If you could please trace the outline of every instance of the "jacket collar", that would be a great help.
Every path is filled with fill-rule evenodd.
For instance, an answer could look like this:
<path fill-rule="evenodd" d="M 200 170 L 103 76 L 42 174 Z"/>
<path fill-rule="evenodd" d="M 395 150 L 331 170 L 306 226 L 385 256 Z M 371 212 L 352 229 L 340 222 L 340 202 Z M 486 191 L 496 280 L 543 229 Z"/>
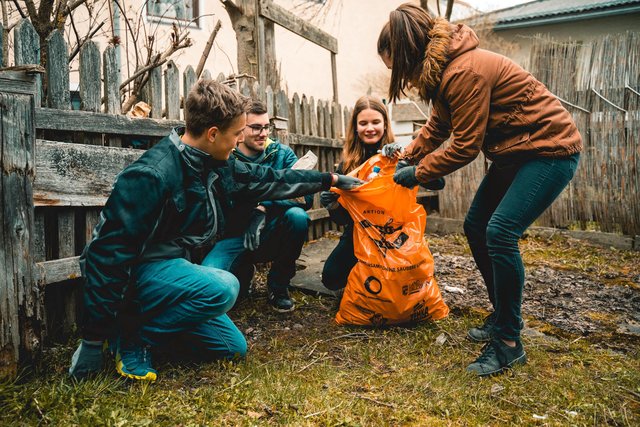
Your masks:
<path fill-rule="evenodd" d="M 201 172 L 226 165 L 226 161 L 215 160 L 207 153 L 199 149 L 186 144 L 182 141 L 181 137 L 185 131 L 185 127 L 177 127 L 172 130 L 169 136 L 170 140 L 178 150 L 185 162 L 189 167 L 197 172 Z"/>
<path fill-rule="evenodd" d="M 418 77 L 418 85 L 420 96 L 423 100 L 428 101 L 433 99 L 441 82 L 443 72 L 450 59 L 449 54 L 450 43 L 454 26 L 449 23 L 446 19 L 438 17 L 435 20 L 432 28 L 429 33 L 430 40 L 426 47 L 422 64 L 421 72 Z"/>

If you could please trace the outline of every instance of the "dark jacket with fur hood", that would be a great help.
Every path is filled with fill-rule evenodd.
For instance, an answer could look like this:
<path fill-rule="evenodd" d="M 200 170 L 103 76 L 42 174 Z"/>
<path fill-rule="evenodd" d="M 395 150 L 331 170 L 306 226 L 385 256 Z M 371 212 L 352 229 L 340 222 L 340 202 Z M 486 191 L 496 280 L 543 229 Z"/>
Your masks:
<path fill-rule="evenodd" d="M 478 48 L 478 39 L 475 33 L 464 24 L 452 25 L 444 20 L 437 20 L 432 32 L 435 36 L 428 45 L 422 72 L 417 85 L 423 98 L 432 99 L 432 113 L 428 123 L 422 128 L 418 136 L 405 150 L 405 158 L 414 164 L 419 161 L 416 173 L 417 178 L 423 182 L 447 175 L 475 159 L 481 151 L 491 160 L 499 162 L 514 162 L 542 156 L 563 157 L 582 151 L 581 137 L 569 113 L 545 86 L 517 64 L 504 56 Z M 436 150 L 450 135 L 451 143 L 445 149 Z"/>

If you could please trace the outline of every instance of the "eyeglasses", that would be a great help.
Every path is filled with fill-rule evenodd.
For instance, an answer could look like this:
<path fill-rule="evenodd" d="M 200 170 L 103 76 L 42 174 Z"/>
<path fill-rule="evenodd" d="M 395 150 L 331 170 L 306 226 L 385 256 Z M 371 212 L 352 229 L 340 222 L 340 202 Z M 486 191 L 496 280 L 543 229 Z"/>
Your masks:
<path fill-rule="evenodd" d="M 262 133 L 262 131 L 266 131 L 267 133 L 268 134 L 272 132 L 274 128 L 273 124 L 268 124 L 263 126 L 259 125 L 255 124 L 257 125 L 250 125 L 246 126 L 250 129 L 251 129 L 251 133 L 254 135 L 258 135 Z"/>

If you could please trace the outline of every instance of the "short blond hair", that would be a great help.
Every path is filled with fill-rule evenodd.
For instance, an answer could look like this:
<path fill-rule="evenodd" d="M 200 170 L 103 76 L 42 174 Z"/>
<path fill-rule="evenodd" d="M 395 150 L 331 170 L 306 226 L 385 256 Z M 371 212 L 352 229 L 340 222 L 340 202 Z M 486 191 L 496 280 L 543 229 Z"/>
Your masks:
<path fill-rule="evenodd" d="M 185 104 L 185 119 L 187 131 L 196 137 L 200 136 L 208 129 L 215 126 L 223 130 L 227 128 L 235 118 L 247 112 L 251 104 L 250 99 L 233 90 L 227 86 L 214 80 L 201 79 L 193 86 L 188 95 Z"/>

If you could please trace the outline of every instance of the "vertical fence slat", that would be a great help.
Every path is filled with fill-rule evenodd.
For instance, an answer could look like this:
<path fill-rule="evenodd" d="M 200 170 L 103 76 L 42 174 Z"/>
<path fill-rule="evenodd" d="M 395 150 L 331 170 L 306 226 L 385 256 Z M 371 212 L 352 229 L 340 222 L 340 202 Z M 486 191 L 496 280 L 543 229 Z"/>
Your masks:
<path fill-rule="evenodd" d="M 311 97 L 309 103 L 309 108 L 310 112 L 309 117 L 309 131 L 308 135 L 319 136 L 318 129 L 318 119 L 314 97 Z"/>
<path fill-rule="evenodd" d="M 342 116 L 341 111 L 341 105 L 336 102 L 332 102 L 332 116 L 333 130 L 332 130 L 334 138 L 339 138 L 343 136 Z"/>
<path fill-rule="evenodd" d="M 315 135 L 321 137 L 325 137 L 325 126 L 324 119 L 325 121 L 324 108 L 324 100 L 318 100 L 317 105 L 317 109 L 314 114 L 317 118 L 317 129 Z"/>
<path fill-rule="evenodd" d="M 299 133 L 306 135 L 311 135 L 310 127 L 311 129 L 311 108 L 307 96 L 303 94 L 301 102 L 302 126 L 302 131 Z"/>
<path fill-rule="evenodd" d="M 120 70 L 118 64 L 116 47 L 111 45 L 107 47 L 103 53 L 103 75 L 104 85 L 105 107 L 105 112 L 111 114 L 120 114 L 121 110 L 120 92 L 119 87 L 121 82 L 120 75 Z"/>
<path fill-rule="evenodd" d="M 173 61 L 169 61 L 164 72 L 165 94 L 166 118 L 171 120 L 180 118 L 180 95 L 179 86 L 180 74 L 177 67 Z"/>
<path fill-rule="evenodd" d="M 117 55 L 117 47 L 109 45 L 103 53 L 103 76 L 105 105 L 104 109 L 105 113 L 114 114 L 121 114 L 121 109 L 120 86 L 121 82 L 120 71 Z M 105 138 L 108 139 L 108 145 L 114 147 L 122 147 L 122 138 L 118 136 L 110 135 Z"/>
<path fill-rule="evenodd" d="M 331 109 L 331 105 L 330 101 L 326 101 L 323 106 L 323 111 L 325 128 L 324 133 L 325 137 L 330 138 L 332 137 L 332 133 L 333 125 L 332 127 Z"/>
<path fill-rule="evenodd" d="M 0 103 L 2 110 L 0 117 L 0 198 L 0 240 L 4 243 L 0 248 L 0 325 L 4 325 L 0 330 L 0 377 L 14 378 L 21 358 L 23 363 L 42 349 L 41 316 L 42 300 L 34 263 L 32 259 L 34 228 L 33 182 L 35 172 L 34 155 L 35 135 L 34 110 L 36 93 L 38 89 L 35 79 L 24 76 L 24 83 L 32 91 L 32 95 L 21 93 L 12 93 L 10 89 L 0 88 Z"/>
<path fill-rule="evenodd" d="M 68 56 L 67 46 L 62 31 L 56 30 L 47 38 L 47 64 L 46 71 L 47 87 L 47 105 L 51 108 L 66 110 L 70 109 L 69 75 Z"/>
<path fill-rule="evenodd" d="M 99 112 L 101 103 L 101 62 L 99 49 L 94 42 L 88 41 L 80 48 L 80 94 L 82 102 L 81 107 L 83 111 Z"/>
<path fill-rule="evenodd" d="M 272 88 L 268 85 L 265 90 L 265 103 L 267 108 L 267 112 L 269 116 L 269 117 L 273 117 L 275 108 L 274 107 L 274 94 Z"/>
<path fill-rule="evenodd" d="M 185 100 L 187 96 L 194 84 L 196 83 L 197 79 L 195 72 L 192 66 L 188 65 L 185 69 L 183 73 L 183 95 Z"/>
<path fill-rule="evenodd" d="M 302 108 L 299 96 L 297 93 L 294 93 L 292 101 L 292 116 L 290 122 L 290 131 L 296 133 L 303 134 L 303 127 Z"/>
<path fill-rule="evenodd" d="M 14 61 L 16 65 L 40 64 L 40 39 L 31 22 L 27 19 L 22 19 L 14 30 Z M 42 81 L 40 75 L 35 76 L 36 92 L 34 100 L 37 107 L 41 106 L 43 102 L 42 93 Z"/>
<path fill-rule="evenodd" d="M 151 108 L 150 117 L 160 119 L 162 115 L 162 76 L 160 67 L 157 67 L 149 71 L 149 78 L 142 91 L 142 98 Z"/>
<path fill-rule="evenodd" d="M 0 46 L 3 48 L 0 48 L 0 67 L 5 67 L 7 64 L 6 65 L 4 61 L 8 58 L 5 58 L 5 43 L 4 37 L 5 39 L 5 34 L 4 27 L 0 21 Z"/>
<path fill-rule="evenodd" d="M 280 90 L 274 94 L 275 115 L 282 118 L 287 119 L 289 118 L 289 111 L 288 98 L 284 90 Z"/>

